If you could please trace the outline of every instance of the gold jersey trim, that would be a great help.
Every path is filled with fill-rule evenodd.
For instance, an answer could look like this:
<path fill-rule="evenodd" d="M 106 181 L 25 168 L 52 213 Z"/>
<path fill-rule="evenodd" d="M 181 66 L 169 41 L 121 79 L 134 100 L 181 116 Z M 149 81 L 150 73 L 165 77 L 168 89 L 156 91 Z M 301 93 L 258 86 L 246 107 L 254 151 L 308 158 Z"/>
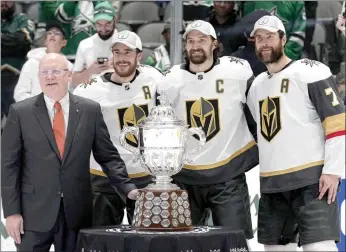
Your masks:
<path fill-rule="evenodd" d="M 322 124 L 325 131 L 325 136 L 327 136 L 333 133 L 340 131 L 345 130 L 345 122 L 346 120 L 345 113 L 341 113 L 341 114 L 334 115 L 332 116 L 326 117 Z"/>
<path fill-rule="evenodd" d="M 324 164 L 324 160 L 319 160 L 321 161 L 317 161 L 313 162 L 298 166 L 282 170 L 279 171 L 267 172 L 260 173 L 260 176 L 263 177 L 267 177 L 280 175 L 287 174 L 295 172 L 309 168 L 316 166 L 322 165 Z"/>
<path fill-rule="evenodd" d="M 184 165 L 184 168 L 190 170 L 201 170 L 217 168 L 222 166 L 228 163 L 232 160 L 240 155 L 251 148 L 256 145 L 256 142 L 254 140 L 250 142 L 247 145 L 233 153 L 230 157 L 226 159 L 213 164 L 203 165 Z"/>
<path fill-rule="evenodd" d="M 102 171 L 96 169 L 90 168 L 90 173 L 96 175 L 100 176 L 107 177 L 105 173 Z M 148 174 L 144 172 L 140 172 L 142 173 L 128 174 L 130 179 L 131 178 L 136 178 L 148 176 L 150 174 Z"/>

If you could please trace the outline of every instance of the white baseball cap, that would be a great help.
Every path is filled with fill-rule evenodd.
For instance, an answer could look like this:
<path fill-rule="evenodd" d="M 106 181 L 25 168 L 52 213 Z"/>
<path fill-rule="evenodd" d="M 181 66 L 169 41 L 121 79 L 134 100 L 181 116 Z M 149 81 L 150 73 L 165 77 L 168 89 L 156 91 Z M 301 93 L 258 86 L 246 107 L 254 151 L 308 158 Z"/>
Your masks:
<path fill-rule="evenodd" d="M 252 37 L 254 36 L 256 31 L 259 29 L 263 29 L 267 30 L 271 32 L 276 32 L 280 30 L 284 32 L 286 35 L 285 28 L 282 22 L 278 17 L 266 15 L 257 20 L 254 26 L 254 28 L 250 35 Z"/>
<path fill-rule="evenodd" d="M 210 35 L 211 36 L 215 39 L 217 39 L 216 33 L 214 27 L 208 22 L 201 20 L 195 20 L 187 26 L 187 27 L 184 34 L 183 35 L 183 39 L 186 39 L 187 36 L 189 32 L 190 32 L 193 30 L 197 30 L 206 35 Z"/>
<path fill-rule="evenodd" d="M 117 43 L 121 43 L 126 45 L 127 46 L 132 49 L 137 49 L 142 50 L 142 45 L 140 37 L 135 33 L 127 30 L 126 30 L 119 32 L 116 36 L 116 37 L 113 41 L 112 46 L 113 46 Z"/>

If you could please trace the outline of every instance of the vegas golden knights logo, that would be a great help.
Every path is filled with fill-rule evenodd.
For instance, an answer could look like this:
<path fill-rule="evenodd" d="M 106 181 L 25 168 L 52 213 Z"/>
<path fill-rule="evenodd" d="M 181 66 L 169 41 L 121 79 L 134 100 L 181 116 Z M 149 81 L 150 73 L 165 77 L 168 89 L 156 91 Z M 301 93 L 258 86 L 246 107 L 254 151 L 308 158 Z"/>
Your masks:
<path fill-rule="evenodd" d="M 118 109 L 118 113 L 120 125 L 120 130 L 122 130 L 125 126 L 129 127 L 134 126 L 138 124 L 145 119 L 148 115 L 148 106 L 147 104 L 143 105 L 137 105 L 133 104 L 130 106 L 131 107 Z M 126 138 L 127 143 L 134 147 L 138 147 L 138 142 L 135 136 L 131 134 L 127 133 Z"/>
<path fill-rule="evenodd" d="M 261 133 L 264 138 L 269 142 L 276 136 L 281 129 L 281 116 L 280 101 L 280 97 L 267 97 L 266 99 L 259 101 L 260 115 Z"/>
<path fill-rule="evenodd" d="M 219 108 L 217 99 L 204 99 L 202 96 L 200 99 L 193 101 L 186 101 L 186 110 L 187 122 L 190 127 L 201 127 L 206 135 L 206 141 L 211 140 L 220 131 L 219 114 Z M 193 135 L 197 139 L 199 139 L 197 135 Z"/>

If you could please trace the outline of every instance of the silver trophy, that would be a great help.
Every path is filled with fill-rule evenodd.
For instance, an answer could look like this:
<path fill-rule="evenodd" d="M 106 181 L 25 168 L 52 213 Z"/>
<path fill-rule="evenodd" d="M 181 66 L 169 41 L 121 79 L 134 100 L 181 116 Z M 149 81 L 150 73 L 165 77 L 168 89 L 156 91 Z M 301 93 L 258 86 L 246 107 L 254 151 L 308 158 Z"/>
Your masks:
<path fill-rule="evenodd" d="M 139 192 L 136 202 L 133 225 L 138 228 L 163 230 L 168 229 L 183 229 L 191 227 L 191 216 L 187 193 L 171 182 L 171 177 L 180 171 L 185 163 L 191 163 L 189 155 L 196 152 L 202 148 L 206 140 L 205 134 L 201 128 L 190 128 L 181 120 L 176 116 L 173 109 L 169 104 L 168 97 L 163 94 L 158 97 L 160 104 L 152 109 L 148 117 L 136 126 L 130 127 L 124 127 L 120 135 L 120 144 L 135 155 L 134 162 L 139 160 L 146 172 L 154 176 L 155 183 L 150 184 Z M 197 146 L 189 152 L 186 151 L 186 145 L 188 138 L 194 135 L 199 135 L 199 142 Z M 126 134 L 131 134 L 137 138 L 138 148 L 133 147 L 126 142 Z"/>

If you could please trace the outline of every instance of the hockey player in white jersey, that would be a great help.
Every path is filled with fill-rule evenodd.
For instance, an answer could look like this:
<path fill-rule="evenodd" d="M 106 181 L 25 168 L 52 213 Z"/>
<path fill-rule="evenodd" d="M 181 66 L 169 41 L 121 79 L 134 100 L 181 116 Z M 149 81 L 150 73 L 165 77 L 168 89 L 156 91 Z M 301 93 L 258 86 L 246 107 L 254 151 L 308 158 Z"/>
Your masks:
<path fill-rule="evenodd" d="M 260 160 L 260 178 L 261 198 L 259 204 L 258 227 L 258 241 L 264 245 L 266 251 L 291 251 L 296 248 L 297 244 L 288 244 L 294 241 L 296 231 L 299 231 L 299 243 L 305 251 L 337 251 L 336 243 L 340 238 L 340 222 L 336 197 L 340 179 L 345 177 L 345 108 L 338 94 L 335 81 L 329 68 L 325 65 L 319 62 L 307 59 L 293 61 L 284 54 L 284 48 L 286 40 L 284 25 L 276 16 L 265 16 L 257 21 L 251 34 L 255 39 L 256 53 L 260 60 L 266 64 L 268 71 L 263 73 L 256 77 L 248 93 L 247 102 L 251 112 L 257 123 L 257 131 Z M 296 224 L 298 229 L 293 229 Z"/>
<path fill-rule="evenodd" d="M 215 31 L 211 24 L 204 21 L 198 20 L 191 23 L 187 28 L 183 36 L 185 43 L 186 64 L 176 65 L 169 70 L 159 85 L 159 93 L 163 92 L 167 94 L 172 106 L 179 117 L 186 120 L 187 125 L 191 127 L 200 127 L 204 130 L 206 137 L 206 145 L 196 154 L 192 155 L 193 162 L 184 166 L 181 172 L 173 177 L 176 183 L 188 192 L 191 206 L 193 225 L 203 225 L 205 209 L 211 208 L 214 225 L 229 226 L 238 230 L 243 230 L 247 239 L 251 239 L 253 235 L 248 188 L 246 181 L 245 172 L 257 165 L 258 161 L 258 153 L 256 143 L 248 128 L 242 105 L 247 101 L 245 95 L 248 81 L 253 79 L 253 74 L 250 66 L 247 61 L 232 57 L 218 57 L 218 43 Z M 188 145 L 187 151 L 197 144 L 197 135 Z"/>
<path fill-rule="evenodd" d="M 124 126 L 133 126 L 144 120 L 156 102 L 156 93 L 157 83 L 162 76 L 160 72 L 151 66 L 137 65 L 142 56 L 142 46 L 140 38 L 134 33 L 129 31 L 123 31 L 118 34 L 112 47 L 114 69 L 114 73 L 107 73 L 102 76 L 94 78 L 88 82 L 80 85 L 75 89 L 74 94 L 89 98 L 100 103 L 103 115 L 113 143 L 119 152 L 126 165 L 127 171 L 130 177 L 138 188 L 142 188 L 152 181 L 152 177 L 145 173 L 139 162 L 133 163 L 133 154 L 121 146 L 119 139 L 120 132 Z M 103 173 L 101 168 L 91 156 L 91 167 L 92 183 L 94 191 L 94 225 L 109 225 L 120 224 L 122 219 L 119 213 L 123 213 L 124 204 L 116 194 Z M 127 199 L 126 205 L 130 224 L 131 223 L 135 202 Z M 137 140 L 135 136 L 128 134 L 126 140 L 128 144 L 137 147 Z"/>

